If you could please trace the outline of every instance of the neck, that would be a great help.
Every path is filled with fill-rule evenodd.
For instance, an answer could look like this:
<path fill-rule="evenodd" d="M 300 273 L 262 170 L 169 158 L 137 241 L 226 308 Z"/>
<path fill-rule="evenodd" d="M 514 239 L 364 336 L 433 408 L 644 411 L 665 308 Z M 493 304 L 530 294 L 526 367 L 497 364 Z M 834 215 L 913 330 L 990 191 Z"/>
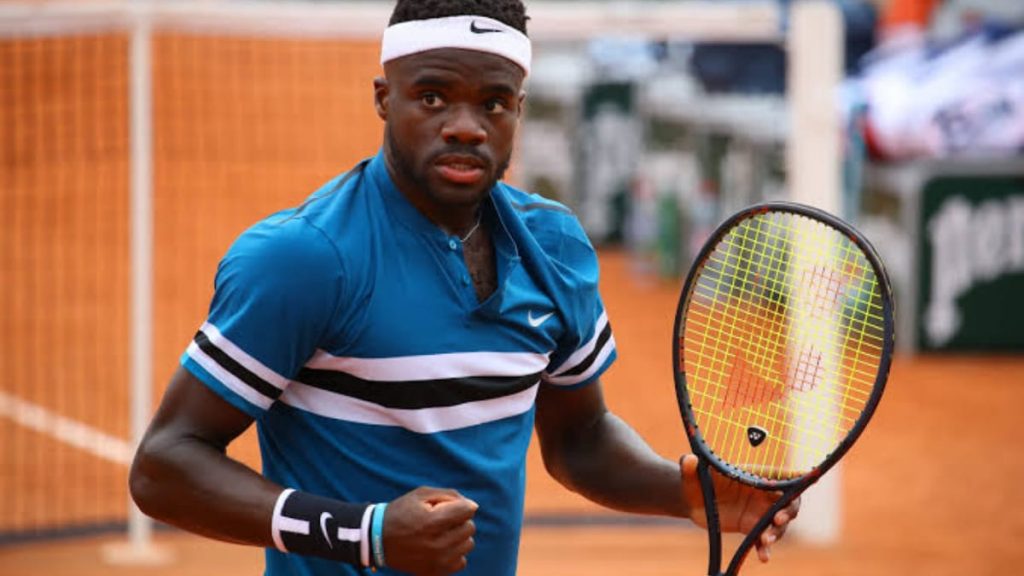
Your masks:
<path fill-rule="evenodd" d="M 449 235 L 457 236 L 464 241 L 477 232 L 482 216 L 482 199 L 469 203 L 442 203 L 434 199 L 430 193 L 412 179 L 405 176 L 405 171 L 397 167 L 396 159 L 392 157 L 391 151 L 385 148 L 385 163 L 388 173 L 399 192 L 424 216 Z"/>

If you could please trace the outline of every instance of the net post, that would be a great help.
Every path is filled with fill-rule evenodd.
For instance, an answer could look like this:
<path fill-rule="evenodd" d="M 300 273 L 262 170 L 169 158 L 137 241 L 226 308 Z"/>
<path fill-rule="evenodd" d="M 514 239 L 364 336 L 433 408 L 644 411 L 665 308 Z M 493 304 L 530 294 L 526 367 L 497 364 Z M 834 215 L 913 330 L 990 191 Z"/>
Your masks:
<path fill-rule="evenodd" d="M 817 207 L 837 215 L 841 206 L 841 129 L 838 89 L 842 80 L 843 38 L 841 15 L 832 1 L 806 0 L 792 4 L 787 42 L 788 58 L 788 89 L 792 108 L 791 121 L 791 139 L 787 159 L 791 199 Z"/>
<path fill-rule="evenodd" d="M 140 0 L 132 5 L 130 12 L 129 73 L 130 205 L 131 306 L 130 403 L 131 447 L 136 450 L 146 429 L 152 404 L 153 262 L 153 204 L 152 61 L 152 6 L 148 0 Z M 128 506 L 128 541 L 111 544 L 103 548 L 103 559 L 110 564 L 131 565 L 159 565 L 168 563 L 172 557 L 167 549 L 155 546 L 152 540 L 153 520 L 142 513 L 129 497 Z"/>
<path fill-rule="evenodd" d="M 817 0 L 800 0 L 791 3 L 787 38 L 788 60 L 788 87 L 791 106 L 791 138 L 787 155 L 787 171 L 791 199 L 838 215 L 841 207 L 841 127 L 838 104 L 838 88 L 842 79 L 843 35 L 841 15 L 833 2 Z M 839 538 L 841 529 L 841 470 L 837 465 L 803 495 L 800 516 L 791 529 L 799 540 L 820 545 L 834 544 Z M 822 352 L 827 356 L 835 356 L 834 344 L 832 349 Z"/>

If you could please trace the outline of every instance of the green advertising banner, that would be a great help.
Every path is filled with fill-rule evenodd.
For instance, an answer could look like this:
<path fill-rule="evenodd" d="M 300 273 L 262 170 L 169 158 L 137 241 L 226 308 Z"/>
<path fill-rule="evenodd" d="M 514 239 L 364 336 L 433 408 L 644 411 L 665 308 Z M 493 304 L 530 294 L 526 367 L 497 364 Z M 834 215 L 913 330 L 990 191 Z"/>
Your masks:
<path fill-rule="evenodd" d="M 1009 350 L 1024 351 L 1024 177 L 944 176 L 928 180 L 921 193 L 920 237 L 917 340 L 922 350 Z"/>

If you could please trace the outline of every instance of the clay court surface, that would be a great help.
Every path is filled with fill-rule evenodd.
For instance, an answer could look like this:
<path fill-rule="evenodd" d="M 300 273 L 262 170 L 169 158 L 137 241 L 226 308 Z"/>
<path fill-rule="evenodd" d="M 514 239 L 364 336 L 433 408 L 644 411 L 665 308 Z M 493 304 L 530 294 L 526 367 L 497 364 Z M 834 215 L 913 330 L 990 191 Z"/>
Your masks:
<path fill-rule="evenodd" d="M 743 574 L 802 576 L 1010 575 L 1024 573 L 1024 512 L 1018 488 L 1024 477 L 1024 452 L 1016 440 L 1021 431 L 1020 409 L 1024 402 L 1024 356 L 905 357 L 897 359 L 887 391 L 876 417 L 842 466 L 843 541 L 832 547 L 816 547 L 789 537 L 776 548 L 772 563 L 762 566 L 752 558 Z M 530 520 L 524 533 L 519 573 L 525 575 L 704 575 L 706 548 L 703 532 L 681 525 L 627 522 L 565 491 L 547 478 L 532 447 L 526 511 Z M 678 284 L 636 273 L 634 262 L 621 252 L 603 252 L 603 292 L 615 331 L 620 359 L 605 380 L 607 402 L 664 455 L 674 457 L 685 449 L 685 439 L 677 414 L 671 379 L 670 336 Z M 231 576 L 261 574 L 261 551 L 213 542 L 172 531 L 158 531 L 156 542 L 174 555 L 173 563 L 157 568 L 112 566 L 102 560 L 103 545 L 124 540 L 117 535 L 30 542 L 0 547 L 0 575 L 74 575 Z M 54 478 L 11 478 L 8 473 L 4 485 L 31 487 L 53 482 Z M 83 506 L 69 499 L 83 497 L 73 489 L 49 491 L 69 501 L 51 506 Z M 233 451 L 248 462 L 254 459 L 250 436 Z M 124 470 L 116 468 L 109 481 L 124 486 Z M 5 499 L 19 499 L 19 492 L 5 490 Z M 127 497 L 116 487 L 109 490 L 116 498 Z M 50 443 L 50 450 L 72 450 Z"/>

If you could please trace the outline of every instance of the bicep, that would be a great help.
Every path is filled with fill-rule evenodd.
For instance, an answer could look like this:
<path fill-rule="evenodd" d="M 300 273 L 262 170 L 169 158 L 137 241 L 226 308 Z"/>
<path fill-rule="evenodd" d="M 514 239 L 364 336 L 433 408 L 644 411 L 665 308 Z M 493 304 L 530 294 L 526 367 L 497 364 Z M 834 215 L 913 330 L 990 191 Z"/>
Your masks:
<path fill-rule="evenodd" d="M 226 447 L 252 424 L 254 419 L 219 396 L 186 369 L 180 367 L 171 380 L 162 402 L 136 454 L 129 477 L 132 497 L 143 512 L 160 520 L 196 533 L 227 541 L 266 546 L 271 544 L 268 524 L 280 487 L 226 454 Z"/>
<path fill-rule="evenodd" d="M 158 445 L 183 439 L 197 440 L 223 451 L 227 445 L 245 431 L 254 421 L 253 417 L 240 410 L 219 396 L 184 367 L 179 367 L 171 380 L 143 441 L 144 447 L 154 442 Z"/>
<path fill-rule="evenodd" d="M 554 473 L 552 466 L 558 467 L 558 463 L 573 446 L 585 438 L 608 412 L 604 401 L 601 383 L 597 380 L 584 386 L 568 388 L 547 384 L 542 384 L 538 393 L 535 426 L 546 466 Z"/>
<path fill-rule="evenodd" d="M 536 424 L 545 466 L 549 473 L 563 485 L 593 501 L 613 509 L 637 513 L 682 514 L 686 511 L 680 500 L 678 466 L 655 453 L 633 429 L 606 408 L 598 381 L 579 388 L 562 389 L 552 386 L 544 386 L 538 396 Z"/>

